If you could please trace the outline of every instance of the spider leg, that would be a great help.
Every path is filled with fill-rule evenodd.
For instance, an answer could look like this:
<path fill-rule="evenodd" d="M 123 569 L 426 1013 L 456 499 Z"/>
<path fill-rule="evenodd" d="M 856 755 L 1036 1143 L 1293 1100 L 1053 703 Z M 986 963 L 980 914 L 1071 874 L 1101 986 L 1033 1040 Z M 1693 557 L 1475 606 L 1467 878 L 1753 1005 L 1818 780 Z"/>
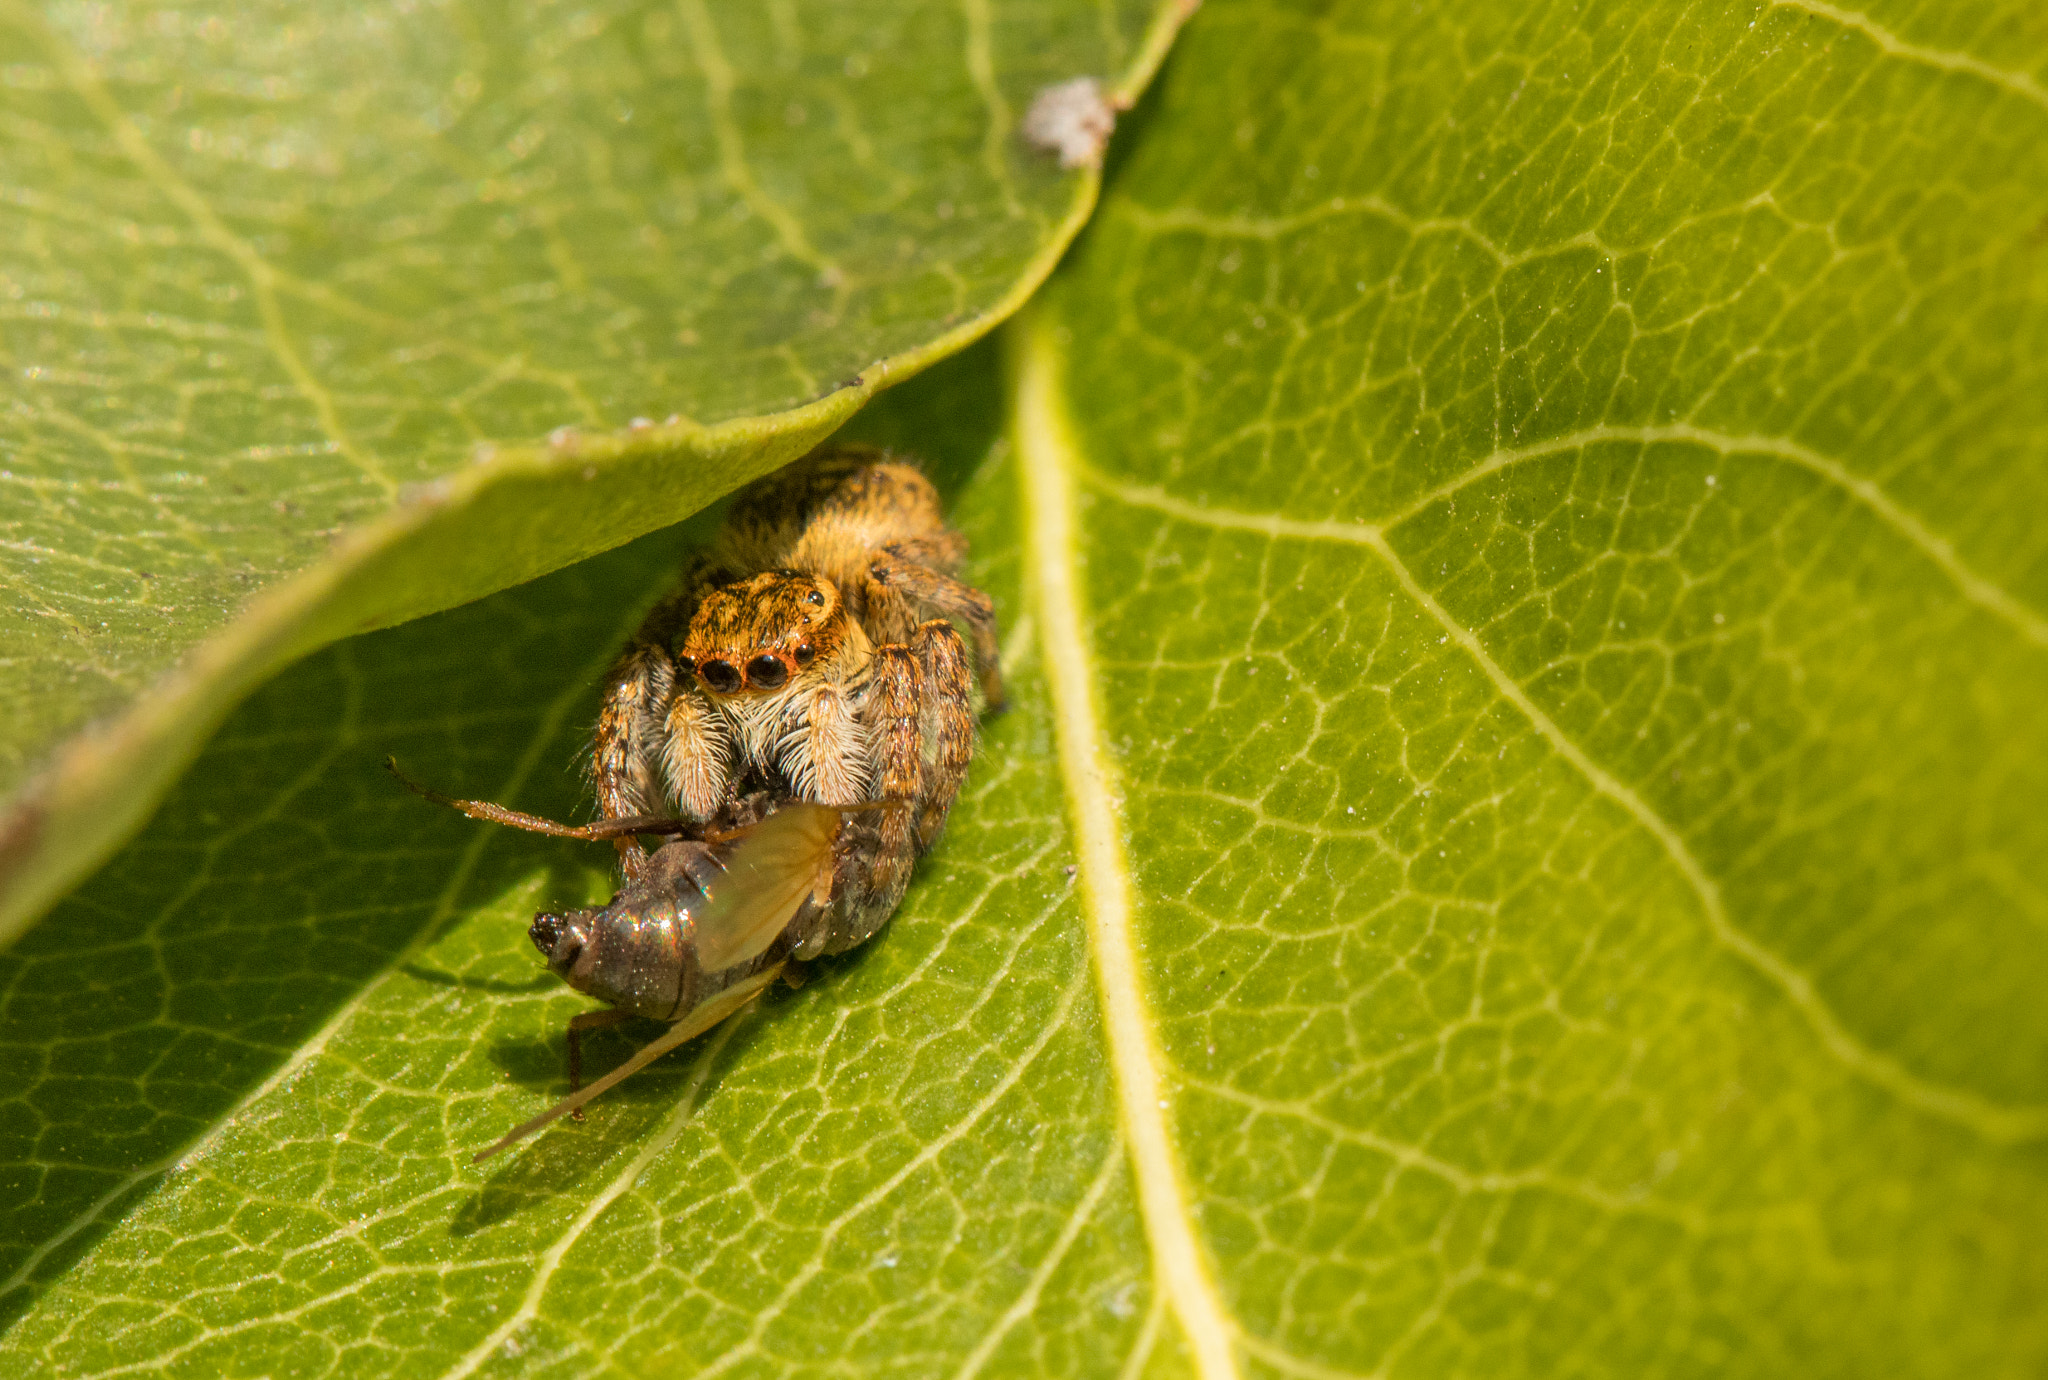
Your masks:
<path fill-rule="evenodd" d="M 885 545 L 870 563 L 869 586 L 890 591 L 910 607 L 932 610 L 965 623 L 974 642 L 975 655 L 988 712 L 1000 712 L 1005 705 L 994 606 L 988 595 L 944 572 L 966 551 L 964 539 L 950 533 L 951 541 L 939 538 L 922 538 Z"/>
<path fill-rule="evenodd" d="M 919 853 L 928 850 L 937 839 L 959 790 L 973 752 L 975 733 L 967 652 L 956 629 L 944 619 L 934 619 L 921 624 L 910 643 L 922 677 L 928 729 L 934 752 L 925 769 L 924 790 L 917 800 L 916 830 Z"/>
<path fill-rule="evenodd" d="M 680 629 L 685 627 L 710 577 L 708 562 L 701 560 L 685 574 L 676 591 L 658 603 L 643 620 L 631 643 L 606 675 L 596 732 L 593 767 L 599 813 L 605 820 L 657 813 L 663 797 L 656 771 L 665 766 L 674 782 L 672 740 L 676 700 L 697 698 L 687 691 L 679 698 L 675 665 L 667 649 Z M 623 870 L 628 882 L 641 875 L 647 856 L 635 839 L 627 835 L 616 840 Z M 704 813 L 693 808 L 695 801 L 678 789 L 677 795 L 689 813 L 701 818 Z M 723 795 L 723 770 L 719 770 L 718 795 Z"/>
<path fill-rule="evenodd" d="M 861 583 L 861 605 L 864 610 L 862 621 L 877 647 L 906 644 L 915 627 L 915 614 L 910 600 L 903 589 L 875 577 L 871 568 Z"/>
<path fill-rule="evenodd" d="M 799 799 L 834 805 L 851 805 L 867 799 L 871 773 L 868 766 L 866 736 L 851 698 L 839 685 L 824 685 L 792 704 L 775 750 L 779 767 Z"/>
<path fill-rule="evenodd" d="M 906 644 L 890 643 L 875 648 L 871 685 L 864 705 L 877 765 L 877 795 L 885 800 L 915 802 L 922 798 L 924 777 L 923 670 L 915 653 Z M 890 910 L 906 884 L 915 855 L 913 809 L 884 810 L 875 855 L 870 865 L 870 890 L 879 898 L 889 898 Z"/>
<path fill-rule="evenodd" d="M 925 536 L 904 538 L 887 542 L 879 548 L 885 555 L 930 568 L 938 573 L 951 575 L 956 572 L 966 559 L 969 548 L 967 540 L 962 534 L 949 530 L 942 530 Z"/>
<path fill-rule="evenodd" d="M 687 815 L 699 819 L 710 818 L 725 801 L 729 791 L 732 748 L 730 729 L 692 683 L 677 686 L 662 722 L 659 737 L 662 764 L 672 796 Z"/>
<path fill-rule="evenodd" d="M 660 645 L 636 640 L 607 673 L 595 735 L 594 770 L 600 816 L 607 819 L 651 813 L 660 794 L 655 777 L 655 735 L 653 731 L 673 694 L 675 668 L 667 652 Z M 626 836 L 615 841 L 626 879 L 637 879 L 645 865 L 646 854 L 634 837 Z"/>

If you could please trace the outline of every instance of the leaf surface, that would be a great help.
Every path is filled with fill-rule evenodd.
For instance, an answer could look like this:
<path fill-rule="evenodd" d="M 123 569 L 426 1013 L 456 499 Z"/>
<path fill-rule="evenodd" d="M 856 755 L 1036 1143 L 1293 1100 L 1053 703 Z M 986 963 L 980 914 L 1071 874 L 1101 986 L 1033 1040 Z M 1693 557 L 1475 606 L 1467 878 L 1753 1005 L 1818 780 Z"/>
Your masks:
<path fill-rule="evenodd" d="M 1623 9 L 1212 4 L 1139 112 L 1097 222 L 1011 340 L 1005 380 L 978 350 L 881 399 L 854 428 L 934 457 L 1007 625 L 1016 709 L 989 725 L 963 802 L 886 934 L 483 1172 L 465 1154 L 561 1092 L 560 1023 L 581 1004 L 542 977 L 520 930 L 536 906 L 603 895 L 602 851 L 493 833 L 396 793 L 375 768 L 386 750 L 448 790 L 569 814 L 592 678 L 690 536 L 659 537 L 473 607 L 333 647 L 249 701 L 149 831 L 8 957 L 0 1031 L 18 1090 L 0 1109 L 15 1278 L 5 1356 L 20 1369 L 485 1373 L 1345 1376 L 2034 1375 L 2047 1363 L 2048 1213 L 2048 810 L 2048 544 L 2037 521 L 2048 420 L 2048 281 L 2037 231 L 2048 172 L 2047 44 L 2024 10 Z"/>
<path fill-rule="evenodd" d="M 288 671 L 235 715 L 143 836 L 5 957 L 4 1044 L 22 1072 L 7 1110 L 8 1205 L 9 1362 L 75 1373 L 143 1363 L 177 1374 L 302 1370 L 576 1369 L 594 1345 L 630 1370 L 771 1369 L 829 1351 L 879 1372 L 921 1376 L 981 1349 L 991 1364 L 1079 1357 L 1158 1331 L 1108 1084 L 1034 654 L 1013 635 L 1013 709 L 990 727 L 971 794 L 887 935 L 594 1103 L 589 1120 L 479 1168 L 467 1156 L 564 1090 L 563 1023 L 587 1004 L 542 970 L 523 932 L 537 907 L 602 899 L 610 851 L 485 828 L 405 794 L 380 768 L 384 752 L 445 787 L 564 816 L 582 809 L 572 758 L 587 741 L 597 674 L 674 571 L 686 534 L 665 534 L 466 609 L 342 644 Z M 975 571 L 1010 609 L 1018 602 L 1012 490 L 998 471 L 964 499 L 966 525 L 993 555 Z M 593 1036 L 591 1067 L 607 1067 L 659 1026 Z M 994 410 L 955 414 L 985 449 Z M 931 442 L 939 398 L 916 428 Z"/>
<path fill-rule="evenodd" d="M 816 443 L 877 391 L 986 332 L 1040 282 L 1092 204 L 1096 180 L 1025 144 L 1017 126 L 1036 89 L 1086 73 L 1133 93 L 1156 63 L 1179 11 L 1139 1 L 865 5 L 686 3 L 355 5 L 334 9 L 245 0 L 226 10 L 165 4 L 0 6 L 0 180 L 16 190 L 0 208 L 0 362 L 10 383 L 0 429 L 0 793 L 0 939 L 12 933 L 139 822 L 228 707 L 283 662 L 336 638 L 475 599 L 671 523 Z"/>
<path fill-rule="evenodd" d="M 1081 617 L 1049 663 L 1088 662 L 1103 776 L 1068 775 L 1116 805 L 1158 1100 L 1126 1100 L 1127 1120 L 1158 1119 L 1179 1160 L 1156 1166 L 1206 1266 L 1173 1300 L 1181 1317 L 1213 1323 L 1216 1363 L 1259 1375 L 2029 1374 L 2044 1361 L 2041 1144 L 2048 1139 L 2048 718 L 2047 276 L 2039 228 L 2048 146 L 2039 24 L 1993 5 L 1952 22 L 1851 16 L 1823 6 L 1408 9 L 1207 9 L 1089 233 L 1019 351 L 1024 460 L 1073 516 Z"/>

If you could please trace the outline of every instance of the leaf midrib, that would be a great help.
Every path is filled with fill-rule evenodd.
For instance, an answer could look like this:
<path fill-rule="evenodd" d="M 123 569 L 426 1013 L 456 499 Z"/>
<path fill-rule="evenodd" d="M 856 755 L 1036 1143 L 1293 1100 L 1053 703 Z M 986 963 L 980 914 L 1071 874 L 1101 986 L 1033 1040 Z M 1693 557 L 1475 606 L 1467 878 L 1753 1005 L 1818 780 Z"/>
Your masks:
<path fill-rule="evenodd" d="M 1133 940 L 1129 874 L 1118 807 L 1123 795 L 1101 731 L 1093 655 L 1084 627 L 1075 535 L 1076 478 L 1083 467 L 1066 409 L 1062 360 L 1045 313 L 1028 311 L 1010 331 L 1012 423 L 1022 483 L 1027 579 L 1047 666 L 1058 754 L 1075 841 L 1085 923 L 1108 1042 L 1123 1139 L 1129 1150 L 1154 1268 L 1180 1322 L 1203 1380 L 1236 1380 L 1238 1369 L 1233 1343 L 1240 1333 L 1217 1293 L 1195 1231 L 1191 1195 L 1171 1143 L 1154 1034 L 1155 1022 L 1142 982 Z"/>

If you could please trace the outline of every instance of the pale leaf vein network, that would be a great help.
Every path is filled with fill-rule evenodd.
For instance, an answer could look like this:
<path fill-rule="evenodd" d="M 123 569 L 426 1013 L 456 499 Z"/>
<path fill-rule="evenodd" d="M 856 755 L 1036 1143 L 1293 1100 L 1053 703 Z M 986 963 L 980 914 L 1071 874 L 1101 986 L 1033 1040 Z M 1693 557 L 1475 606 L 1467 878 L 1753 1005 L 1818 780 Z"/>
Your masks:
<path fill-rule="evenodd" d="M 1121 502 L 1191 524 L 1263 535 L 1271 539 L 1342 542 L 1366 548 L 1380 560 L 1402 591 L 1442 629 L 1556 753 L 1598 793 L 1613 802 L 1656 840 L 1698 899 L 1708 932 L 1716 942 L 1769 981 L 1804 1019 L 1822 1047 L 1844 1067 L 1916 1111 L 1965 1128 L 1992 1143 L 2007 1144 L 2048 1137 L 2048 1107 L 2001 1105 L 1971 1092 L 1924 1079 L 1852 1036 L 1819 994 L 1810 978 L 1732 923 L 1718 885 L 1676 829 L 1651 808 L 1639 794 L 1587 755 L 1495 660 L 1475 633 L 1456 619 L 1417 581 L 1377 524 L 1334 520 L 1302 521 L 1190 503 L 1153 488 L 1092 474 L 1086 477 L 1092 488 Z"/>

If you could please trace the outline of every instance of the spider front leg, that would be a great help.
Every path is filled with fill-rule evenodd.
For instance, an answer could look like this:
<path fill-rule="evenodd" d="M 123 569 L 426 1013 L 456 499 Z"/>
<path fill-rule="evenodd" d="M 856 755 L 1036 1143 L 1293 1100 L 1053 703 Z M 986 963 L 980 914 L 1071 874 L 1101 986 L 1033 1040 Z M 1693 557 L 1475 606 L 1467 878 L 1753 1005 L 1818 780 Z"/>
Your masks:
<path fill-rule="evenodd" d="M 876 755 L 877 798 L 886 801 L 919 801 L 923 793 L 924 761 L 922 721 L 923 673 L 915 653 L 903 643 L 890 643 L 875 648 L 871 686 L 864 708 Z M 882 813 L 877 851 L 870 867 L 871 890 L 880 897 L 894 898 L 902 895 L 914 857 L 912 809 L 889 809 Z"/>
<path fill-rule="evenodd" d="M 929 609 L 960 620 L 972 635 L 987 712 L 1001 712 L 1006 702 L 1000 667 L 1000 653 L 993 602 L 985 593 L 944 572 L 965 555 L 965 541 L 955 535 L 951 541 L 929 538 L 908 540 L 884 546 L 870 564 L 869 581 L 912 607 Z"/>
<path fill-rule="evenodd" d="M 962 783 L 973 752 L 975 730 L 967 652 L 956 630 L 944 619 L 932 619 L 919 626 L 910 644 L 923 682 L 926 725 L 934 752 L 925 769 L 924 790 L 917 804 L 918 851 L 927 851 L 936 841 Z"/>
<path fill-rule="evenodd" d="M 832 805 L 852 805 L 866 801 L 872 773 L 865 755 L 865 735 L 853 699 L 839 684 L 828 684 L 794 700 L 785 715 L 783 732 L 776 746 L 778 766 L 799 799 Z"/>
<path fill-rule="evenodd" d="M 731 784 L 732 743 L 729 727 L 694 686 L 686 683 L 676 689 L 661 724 L 662 763 L 672 796 L 688 818 L 709 819 L 727 801 Z"/>
<path fill-rule="evenodd" d="M 693 818 L 706 817 L 725 793 L 725 747 L 716 724 L 691 732 L 701 710 L 711 717 L 691 685 L 677 685 L 676 666 L 667 648 L 688 622 L 712 573 L 708 562 L 700 559 L 675 590 L 649 611 L 626 650 L 606 676 L 595 738 L 593 769 L 600 818 L 608 820 L 665 813 L 657 771 L 665 767 L 673 796 Z M 648 857 L 635 838 L 626 835 L 615 840 L 625 879 L 639 878 Z M 695 759 L 709 765 L 701 772 L 685 771 L 681 764 Z M 716 797 L 709 808 L 699 808 L 707 797 Z M 690 749 L 704 749 L 692 760 Z"/>
<path fill-rule="evenodd" d="M 660 722 L 674 693 L 675 667 L 667 652 L 657 644 L 635 640 L 607 675 L 596 731 L 594 770 L 598 806 L 602 818 L 612 819 L 657 813 L 661 794 L 655 778 Z M 615 841 L 627 881 L 638 878 L 648 857 L 635 838 L 623 836 Z"/>

